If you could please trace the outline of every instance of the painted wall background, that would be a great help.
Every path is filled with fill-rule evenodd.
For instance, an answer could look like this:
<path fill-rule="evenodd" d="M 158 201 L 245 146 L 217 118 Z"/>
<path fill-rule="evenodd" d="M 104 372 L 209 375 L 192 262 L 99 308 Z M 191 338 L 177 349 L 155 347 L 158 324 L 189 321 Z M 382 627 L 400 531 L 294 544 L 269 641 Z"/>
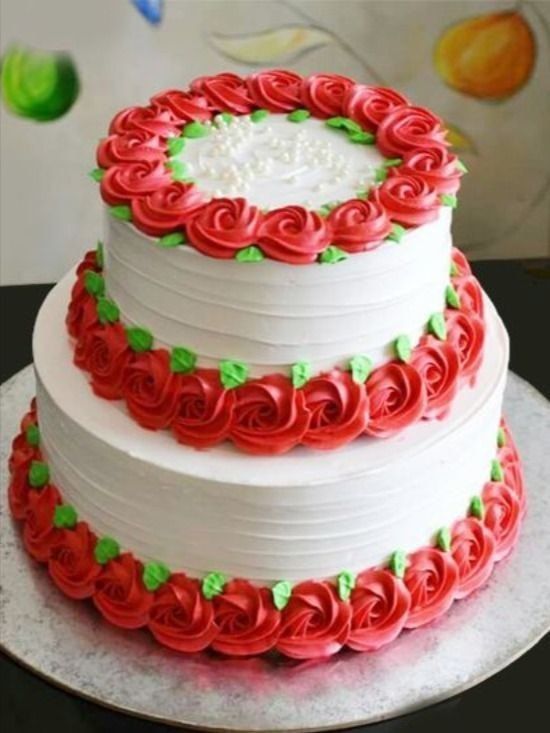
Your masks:
<path fill-rule="evenodd" d="M 452 140 L 471 173 L 465 179 L 454 224 L 455 241 L 475 258 L 550 256 L 550 2 L 447 2 L 372 0 L 121 0 L 1 0 L 1 46 L 4 75 L 13 44 L 43 51 L 67 51 L 81 83 L 76 102 L 52 121 L 29 120 L 33 107 L 11 87 L 21 81 L 13 72 L 1 112 L 1 284 L 56 281 L 101 235 L 101 207 L 96 187 L 86 174 L 94 165 L 94 148 L 114 113 L 124 106 L 144 102 L 160 88 L 184 85 L 197 75 L 231 69 L 244 74 L 255 66 L 287 66 L 305 74 L 321 70 L 347 74 L 365 82 L 395 86 L 417 102 L 434 108 L 452 128 Z"/>

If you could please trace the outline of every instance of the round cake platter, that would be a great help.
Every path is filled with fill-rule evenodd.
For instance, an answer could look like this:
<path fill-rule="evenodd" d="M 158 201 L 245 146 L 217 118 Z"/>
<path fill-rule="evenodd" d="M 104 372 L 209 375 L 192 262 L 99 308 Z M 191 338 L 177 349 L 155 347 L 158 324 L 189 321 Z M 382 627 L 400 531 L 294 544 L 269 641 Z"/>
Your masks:
<path fill-rule="evenodd" d="M 426 627 L 403 633 L 395 643 L 375 654 L 346 652 L 322 662 L 276 664 L 270 660 L 229 660 L 206 654 L 185 656 L 162 649 L 146 633 L 118 631 L 103 622 L 90 604 L 68 600 L 51 584 L 46 572 L 28 557 L 21 544 L 18 528 L 9 517 L 6 494 L 8 453 L 11 440 L 35 390 L 32 367 L 27 367 L 2 386 L 1 497 L 1 570 L 0 621 L 2 648 L 6 653 L 50 683 L 112 709 L 161 722 L 210 730 L 245 731 L 299 731 L 343 728 L 385 720 L 440 702 L 473 686 L 504 668 L 535 644 L 550 628 L 550 577 L 546 566 L 550 550 L 550 492 L 546 489 L 550 468 L 550 458 L 544 446 L 550 433 L 550 404 L 531 385 L 510 373 L 504 411 L 524 460 L 528 498 L 528 509 L 518 546 L 507 560 L 500 563 L 486 586 L 464 602 L 457 602 L 442 619 Z"/>

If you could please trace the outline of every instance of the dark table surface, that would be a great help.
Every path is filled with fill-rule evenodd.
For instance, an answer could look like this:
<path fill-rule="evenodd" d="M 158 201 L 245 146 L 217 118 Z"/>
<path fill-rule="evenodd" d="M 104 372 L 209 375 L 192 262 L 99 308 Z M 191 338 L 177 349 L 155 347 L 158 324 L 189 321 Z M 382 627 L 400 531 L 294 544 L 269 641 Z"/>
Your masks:
<path fill-rule="evenodd" d="M 541 729 L 548 718 L 548 670 L 550 666 L 550 640 L 549 636 L 509 667 L 476 687 L 448 701 L 396 720 L 369 727 L 369 733 L 440 732 L 495 730 L 512 731 Z M 548 340 L 548 321 L 550 317 L 550 263 L 493 262 L 474 263 L 474 270 L 502 316 L 511 337 L 511 369 L 524 378 L 550 399 L 550 348 Z M 0 707 L 3 730 L 13 733 L 98 733 L 165 733 L 172 728 L 115 713 L 61 691 L 33 675 L 5 656 L 0 655 Z M 0 288 L 0 327 L 0 381 L 4 381 L 31 361 L 31 330 L 38 309 L 51 285 L 33 285 Z"/>

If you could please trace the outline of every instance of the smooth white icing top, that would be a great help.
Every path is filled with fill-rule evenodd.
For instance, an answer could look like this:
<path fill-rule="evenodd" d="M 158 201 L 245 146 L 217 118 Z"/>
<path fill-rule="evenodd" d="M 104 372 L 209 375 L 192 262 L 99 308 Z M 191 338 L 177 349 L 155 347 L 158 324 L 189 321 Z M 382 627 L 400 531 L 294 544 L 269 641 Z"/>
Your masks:
<path fill-rule="evenodd" d="M 442 206 L 437 220 L 407 232 L 400 243 L 388 242 L 373 251 L 353 255 L 334 265 L 294 266 L 270 260 L 254 263 L 242 263 L 206 257 L 190 247 L 164 249 L 134 227 L 107 216 L 105 234 L 106 260 L 105 277 L 107 291 L 120 307 L 122 319 L 125 323 L 147 327 L 153 332 L 157 345 L 187 347 L 196 352 L 202 365 L 215 367 L 220 359 L 242 360 L 248 364 L 253 375 L 285 370 L 296 361 L 308 360 L 315 372 L 343 365 L 355 354 L 366 354 L 376 365 L 391 358 L 393 341 L 401 334 L 407 334 L 414 345 L 418 341 L 430 316 L 444 308 L 449 275 L 451 244 L 451 209 Z"/>
<path fill-rule="evenodd" d="M 475 388 L 463 387 L 445 421 L 424 421 L 387 440 L 361 439 L 338 451 L 316 452 L 302 448 L 280 457 L 256 457 L 240 453 L 227 444 L 202 453 L 178 444 L 168 433 L 143 430 L 126 415 L 123 406 L 94 396 L 84 374 L 72 364 L 72 350 L 63 323 L 74 273 L 70 273 L 48 296 L 37 319 L 33 347 L 38 386 L 38 408 L 42 442 L 54 482 L 59 485 L 65 497 L 96 532 L 116 537 L 123 547 L 145 560 L 155 559 L 196 576 L 214 570 L 263 582 L 329 577 L 345 569 L 356 571 L 384 561 L 394 549 L 412 550 L 428 542 L 437 530 L 465 514 L 472 496 L 479 493 L 488 476 L 494 452 L 508 360 L 507 335 L 490 301 L 486 301 L 487 329 L 484 359 Z"/>
<path fill-rule="evenodd" d="M 292 204 L 316 208 L 328 202 L 355 198 L 358 191 L 364 191 L 373 182 L 376 169 L 385 159 L 374 145 L 353 144 L 343 131 L 329 128 L 324 120 L 311 118 L 299 123 L 292 123 L 284 114 L 273 114 L 255 124 L 248 115 L 236 117 L 228 124 L 218 117 L 207 137 L 187 140 L 184 150 L 175 158 L 186 164 L 186 174 L 194 180 L 199 188 L 212 196 L 245 197 L 256 206 L 271 208 Z"/>

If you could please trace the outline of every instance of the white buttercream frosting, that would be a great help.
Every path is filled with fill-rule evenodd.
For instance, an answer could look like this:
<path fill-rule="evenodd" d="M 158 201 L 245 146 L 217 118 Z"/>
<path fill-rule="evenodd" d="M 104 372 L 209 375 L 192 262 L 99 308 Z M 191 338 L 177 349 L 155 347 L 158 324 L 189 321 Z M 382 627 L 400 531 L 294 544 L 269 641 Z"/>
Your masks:
<path fill-rule="evenodd" d="M 499 421 L 508 357 L 507 335 L 491 303 L 486 301 L 487 334 L 484 357 L 475 388 L 463 387 L 444 421 L 422 422 L 389 439 L 359 439 L 341 450 L 318 453 L 302 448 L 280 457 L 247 456 L 226 445 L 203 452 L 179 445 L 168 433 L 144 431 L 127 416 L 122 405 L 94 397 L 85 374 L 72 364 L 72 349 L 63 324 L 74 273 L 70 273 L 48 296 L 37 319 L 34 342 L 39 417 L 42 444 L 54 482 L 95 531 L 116 537 L 122 545 L 144 560 L 157 559 L 197 577 L 214 570 L 263 582 L 329 577 L 345 568 L 354 571 L 385 561 L 395 548 L 410 551 L 430 541 L 437 530 L 465 514 L 472 496 L 479 493 L 488 476 Z"/>

